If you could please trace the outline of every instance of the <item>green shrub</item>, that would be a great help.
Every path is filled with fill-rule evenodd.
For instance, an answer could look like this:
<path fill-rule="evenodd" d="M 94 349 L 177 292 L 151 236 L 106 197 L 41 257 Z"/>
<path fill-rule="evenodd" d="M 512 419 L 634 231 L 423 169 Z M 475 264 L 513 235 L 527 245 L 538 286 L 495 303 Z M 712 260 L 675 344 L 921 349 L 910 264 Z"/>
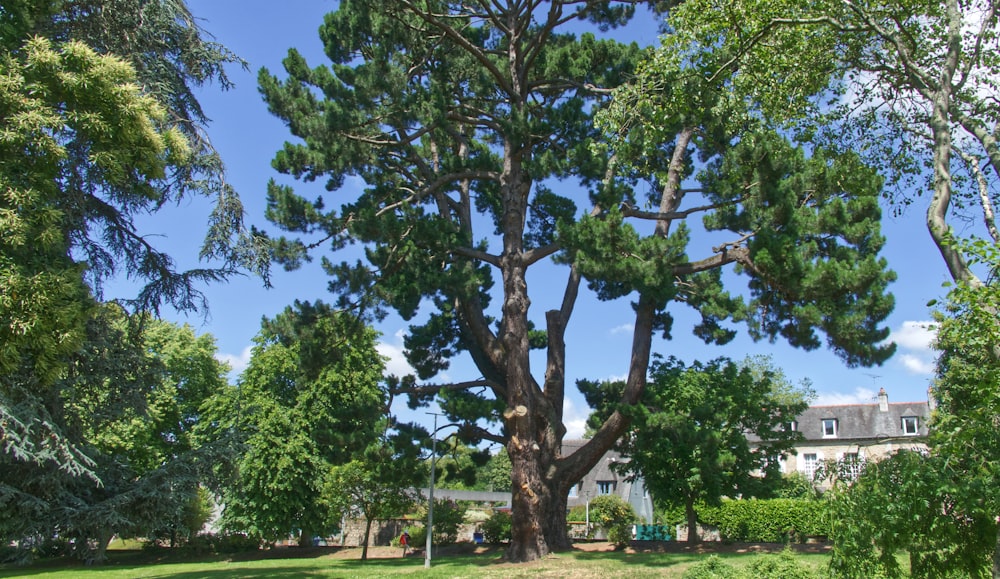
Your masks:
<path fill-rule="evenodd" d="M 739 569 L 723 560 L 718 555 L 712 555 L 687 570 L 683 575 L 683 579 L 818 579 L 818 575 L 808 569 L 796 560 L 793 552 L 787 549 L 779 554 L 767 554 L 755 556 L 745 568 Z"/>
<path fill-rule="evenodd" d="M 507 542 L 511 539 L 512 529 L 512 515 L 508 512 L 498 511 L 494 511 L 487 520 L 481 523 L 480 527 L 483 533 L 485 542 L 495 544 Z"/>
<path fill-rule="evenodd" d="M 768 554 L 755 556 L 746 567 L 744 573 L 748 578 L 761 579 L 818 579 L 818 575 L 804 566 L 796 560 L 793 552 L 787 548 L 779 554 Z"/>
<path fill-rule="evenodd" d="M 409 542 L 411 549 L 415 549 L 424 548 L 426 545 L 427 534 L 426 533 L 426 527 L 422 525 L 413 525 L 405 528 L 404 530 L 410 535 Z M 399 543 L 399 535 L 393 538 L 391 544 L 395 547 L 402 547 Z"/>
<path fill-rule="evenodd" d="M 791 473 L 783 475 L 782 478 L 774 492 L 775 498 L 801 499 L 817 499 L 820 495 L 810 478 L 803 473 L 796 471 Z"/>
<path fill-rule="evenodd" d="M 465 520 L 466 506 L 455 501 L 446 499 L 434 500 L 433 522 L 434 528 L 434 543 L 440 545 L 454 544 L 457 540 L 458 530 Z"/>
<path fill-rule="evenodd" d="M 691 567 L 682 575 L 683 579 L 742 579 L 741 575 L 734 566 L 724 561 L 717 555 L 711 555 L 702 561 Z"/>
<path fill-rule="evenodd" d="M 567 521 L 579 522 L 586 521 L 587 517 L 587 507 L 584 505 L 576 505 L 578 506 L 571 507 L 567 515 Z"/>
<path fill-rule="evenodd" d="M 591 520 L 606 531 L 609 542 L 613 543 L 618 549 L 628 545 L 631 540 L 631 528 L 637 517 L 631 505 L 616 495 L 602 495 L 590 501 Z"/>
<path fill-rule="evenodd" d="M 822 501 L 795 499 L 781 499 L 761 500 L 752 499 L 728 501 L 724 502 L 714 514 L 713 518 L 724 541 L 771 542 L 803 541 L 810 536 L 825 536 L 829 534 L 829 526 L 826 514 L 826 503 Z"/>
<path fill-rule="evenodd" d="M 238 533 L 227 533 L 214 536 L 214 551 L 221 554 L 238 553 L 258 550 L 261 545 L 261 541 L 259 537 Z"/>

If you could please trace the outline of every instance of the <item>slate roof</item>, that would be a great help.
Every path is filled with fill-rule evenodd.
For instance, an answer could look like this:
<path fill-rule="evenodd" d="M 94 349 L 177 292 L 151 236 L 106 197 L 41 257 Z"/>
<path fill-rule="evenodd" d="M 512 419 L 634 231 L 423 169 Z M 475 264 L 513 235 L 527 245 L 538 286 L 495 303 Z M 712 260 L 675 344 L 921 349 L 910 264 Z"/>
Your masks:
<path fill-rule="evenodd" d="M 623 480 L 627 477 L 618 474 L 611 470 L 611 463 L 621 459 L 621 454 L 614 450 L 609 450 L 593 468 L 586 478 L 598 481 L 616 481 Z M 567 456 L 573 453 L 585 444 L 588 440 L 578 439 L 569 439 L 562 442 L 562 456 Z"/>
<path fill-rule="evenodd" d="M 898 437 L 927 436 L 928 432 L 927 425 L 930 415 L 928 402 L 913 402 L 889 403 L 887 412 L 881 411 L 878 404 L 815 406 L 810 407 L 797 417 L 797 428 L 803 435 L 805 439 L 810 441 L 827 440 L 848 440 L 892 438 Z M 918 417 L 918 435 L 907 435 L 903 432 L 902 417 Z M 837 420 L 837 437 L 823 438 L 822 420 L 831 418 Z"/>

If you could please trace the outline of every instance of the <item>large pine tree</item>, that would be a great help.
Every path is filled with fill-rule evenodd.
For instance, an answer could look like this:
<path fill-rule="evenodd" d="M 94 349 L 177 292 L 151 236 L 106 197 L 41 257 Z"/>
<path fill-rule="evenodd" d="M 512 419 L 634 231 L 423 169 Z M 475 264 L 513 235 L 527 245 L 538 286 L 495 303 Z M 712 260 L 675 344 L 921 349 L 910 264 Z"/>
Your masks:
<path fill-rule="evenodd" d="M 623 413 L 613 412 L 583 448 L 563 456 L 566 334 L 584 281 L 600 300 L 632 299 L 635 320 L 627 380 L 618 404 L 636 404 L 645 385 L 654 332 L 670 330 L 670 303 L 687 303 L 703 315 L 695 333 L 719 344 L 734 336 L 726 320 L 747 321 L 754 338 L 782 336 L 801 348 L 820 347 L 819 330 L 848 364 L 881 363 L 892 351 L 877 344 L 889 333 L 879 326 L 893 306 L 884 289 L 893 276 L 880 258 L 878 179 L 853 158 L 815 151 L 809 156 L 755 122 L 737 128 L 714 120 L 728 114 L 717 92 L 679 78 L 666 87 L 689 96 L 678 114 L 654 120 L 661 141 L 627 164 L 639 141 L 606 142 L 592 116 L 635 71 L 644 50 L 585 32 L 627 25 L 641 2 L 571 1 L 418 2 L 389 0 L 377 4 L 344 0 L 319 30 L 331 63 L 313 68 L 293 49 L 286 58 L 283 80 L 261 70 L 260 85 L 272 112 L 284 120 L 295 138 L 276 155 L 275 168 L 306 181 L 324 178 L 328 190 L 346 195 L 332 207 L 274 183 L 269 187 L 269 219 L 298 237 L 274 240 L 281 259 L 292 268 L 309 258 L 309 250 L 329 243 L 336 250 L 354 241 L 366 247 L 365 262 L 324 262 L 343 306 L 394 310 L 411 320 L 421 307 L 434 306 L 425 323 L 412 326 L 406 342 L 409 361 L 425 381 L 447 367 L 450 357 L 467 352 L 481 375 L 465 383 L 417 386 L 403 380 L 395 390 L 425 404 L 435 395 L 450 418 L 464 424 L 464 437 L 504 443 L 512 463 L 513 539 L 507 556 L 513 561 L 529 561 L 569 546 L 565 523 L 567 492 L 611 446 L 629 424 Z M 562 292 L 561 306 L 538 315 L 531 310 L 527 273 L 549 260 L 565 266 L 565 283 L 533 286 L 540 293 Z M 709 229 L 731 233 L 730 241 L 698 248 L 685 219 L 699 217 Z M 721 268 L 731 264 L 750 279 L 745 299 L 723 291 Z M 680 183 L 694 170 L 694 150 L 701 151 L 702 191 L 687 195 Z M 544 371 L 532 371 L 529 353 L 535 347 L 548 351 Z"/>

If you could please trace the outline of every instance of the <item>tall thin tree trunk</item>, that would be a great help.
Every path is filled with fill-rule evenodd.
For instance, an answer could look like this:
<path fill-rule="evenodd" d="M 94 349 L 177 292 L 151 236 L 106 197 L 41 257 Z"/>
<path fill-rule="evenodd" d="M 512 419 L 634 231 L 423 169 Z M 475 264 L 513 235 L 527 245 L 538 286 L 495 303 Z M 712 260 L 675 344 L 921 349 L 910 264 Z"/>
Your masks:
<path fill-rule="evenodd" d="M 362 544 L 362 553 L 361 560 L 366 562 L 368 552 L 369 538 L 372 525 L 372 519 L 366 518 L 365 530 L 363 539 Z M 431 532 L 430 530 L 427 532 Z"/>

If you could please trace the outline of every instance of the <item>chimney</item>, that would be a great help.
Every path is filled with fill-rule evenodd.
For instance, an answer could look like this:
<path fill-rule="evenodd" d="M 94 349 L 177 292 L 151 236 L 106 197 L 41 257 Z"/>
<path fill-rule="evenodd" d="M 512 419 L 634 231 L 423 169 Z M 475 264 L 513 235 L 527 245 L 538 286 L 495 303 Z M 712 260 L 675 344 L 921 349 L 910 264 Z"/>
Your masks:
<path fill-rule="evenodd" d="M 878 395 L 878 403 L 880 412 L 888 412 L 888 397 L 886 392 L 884 388 L 880 388 Z"/>

